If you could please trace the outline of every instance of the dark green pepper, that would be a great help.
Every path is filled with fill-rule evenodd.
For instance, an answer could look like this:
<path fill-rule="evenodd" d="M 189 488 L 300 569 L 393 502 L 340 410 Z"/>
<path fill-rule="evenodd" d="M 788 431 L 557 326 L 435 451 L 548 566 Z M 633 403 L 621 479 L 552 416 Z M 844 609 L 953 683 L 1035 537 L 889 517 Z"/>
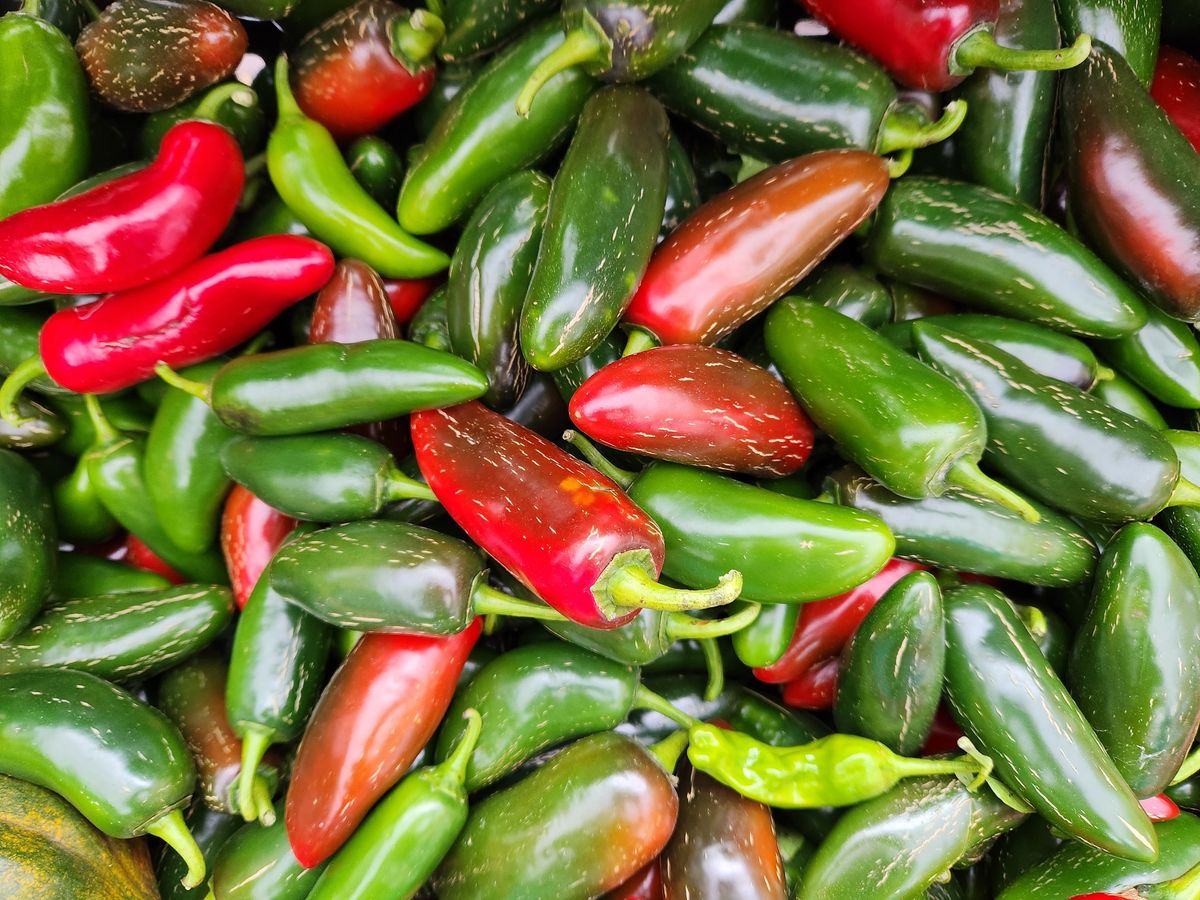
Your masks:
<path fill-rule="evenodd" d="M 1162 511 L 1153 522 L 1164 530 L 1189 559 L 1194 567 L 1200 564 L 1200 510 L 1186 507 L 1173 507 Z M 1164 430 L 1164 435 L 1171 444 L 1180 460 L 1182 476 L 1190 480 L 1200 478 L 1200 434 L 1194 431 Z"/>
<path fill-rule="evenodd" d="M 1068 658 L 1070 653 L 1072 632 L 1062 618 L 1053 612 L 1034 605 L 1014 604 L 1019 616 L 1053 670 L 1062 678 L 1066 677 Z"/>
<path fill-rule="evenodd" d="M 439 14 L 446 25 L 446 33 L 438 48 L 438 57 L 449 62 L 455 62 L 485 54 L 500 47 L 508 38 L 519 32 L 526 23 L 538 19 L 554 10 L 558 5 L 558 0 L 442 0 Z"/>
<path fill-rule="evenodd" d="M 623 342 L 611 335 L 602 341 L 588 354 L 576 361 L 554 372 L 553 379 L 564 401 L 568 402 L 585 380 L 604 366 L 622 357 Z"/>
<path fill-rule="evenodd" d="M 835 310 L 872 328 L 878 328 L 891 320 L 893 313 L 892 295 L 884 286 L 871 276 L 851 266 L 844 264 L 833 264 L 819 268 L 816 273 L 800 284 L 799 291 L 807 298 Z"/>
<path fill-rule="evenodd" d="M 1101 354 L 1120 372 L 1156 399 L 1168 405 L 1188 409 L 1200 409 L 1200 346 L 1192 329 L 1184 323 L 1170 317 L 1155 307 L 1148 307 L 1148 323 L 1135 332 L 1123 338 L 1098 345 Z"/>
<path fill-rule="evenodd" d="M 136 591 L 157 591 L 169 588 L 171 583 L 161 575 L 105 558 L 77 552 L 59 553 L 55 582 L 51 597 L 57 601 Z"/>
<path fill-rule="evenodd" d="M 408 327 L 409 340 L 432 349 L 444 352 L 450 352 L 452 348 L 448 324 L 448 290 L 446 285 L 441 285 L 424 302 L 410 321 Z"/>
<path fill-rule="evenodd" d="M 175 106 L 149 115 L 142 124 L 140 135 L 141 155 L 148 159 L 155 158 L 164 134 L 176 124 L 188 119 L 213 121 L 229 130 L 237 141 L 244 155 L 249 157 L 262 150 L 267 130 L 266 116 L 254 91 L 235 81 L 218 85 Z"/>
<path fill-rule="evenodd" d="M 443 113 L 454 98 L 468 86 L 480 69 L 476 64 L 451 64 L 439 67 L 435 81 L 429 93 L 412 109 L 412 120 L 416 134 L 422 141 L 428 138 Z M 415 147 L 409 152 L 413 154 L 418 152 Z"/>
<path fill-rule="evenodd" d="M 49 314 L 48 310 L 41 308 L 4 307 L 0 303 L 0 372 L 8 373 L 38 354 L 39 333 Z M 27 383 L 29 389 L 45 394 L 73 396 L 70 392 L 53 382 L 48 375 L 42 375 Z M 4 21 L 12 17 L 6 16 Z"/>
<path fill-rule="evenodd" d="M 0 641 L 11 639 L 31 621 L 49 595 L 54 582 L 57 557 L 57 541 L 53 507 L 50 495 L 37 470 L 21 456 L 10 450 L 0 450 L 0 519 L 4 524 L 0 534 Z"/>
<path fill-rule="evenodd" d="M 1164 794 L 1182 808 L 1194 811 L 1200 810 L 1200 775 L 1194 775 L 1165 789 Z"/>
<path fill-rule="evenodd" d="M 394 208 L 403 178 L 404 166 L 403 159 L 391 144 L 378 136 L 370 135 L 355 140 L 346 151 L 346 161 L 351 173 L 377 204 L 386 210 Z"/>
<path fill-rule="evenodd" d="M 303 236 L 311 236 L 311 232 L 304 224 L 284 203 L 277 195 L 271 195 L 258 201 L 245 219 L 240 221 L 235 234 L 237 240 L 242 241 L 273 234 L 287 234 Z"/>
<path fill-rule="evenodd" d="M 668 121 L 663 107 L 646 92 L 632 87 L 608 87 L 593 95 L 585 105 L 573 139 L 552 185 L 542 238 L 521 315 L 520 348 L 527 361 L 538 370 L 556 370 L 587 355 L 617 325 L 645 272 L 663 219 L 668 175 Z"/>
<path fill-rule="evenodd" d="M 310 869 L 304 868 L 294 856 L 289 843 L 283 815 L 279 814 L 271 826 L 263 827 L 254 821 L 245 825 L 228 838 L 212 865 L 212 895 L 220 900 L 306 900 L 328 863 L 323 862 Z"/>
<path fill-rule="evenodd" d="M 684 145 L 672 131 L 668 140 L 668 170 L 666 194 L 663 215 L 659 230 L 659 241 L 664 238 L 701 204 L 697 179 L 689 153 Z"/>
<path fill-rule="evenodd" d="M 1164 430 L 1168 428 L 1168 424 L 1154 403 L 1134 384 L 1119 374 L 1114 373 L 1113 377 L 1099 382 L 1092 388 L 1091 393 L 1108 405 L 1140 420 L 1155 430 Z"/>
<path fill-rule="evenodd" d="M 1055 0 L 1066 39 L 1073 40 L 1081 34 L 1090 34 L 1094 43 L 1101 42 L 1108 45 L 1128 63 L 1145 88 L 1151 83 L 1157 57 L 1163 5 L 1162 0 Z"/>
<path fill-rule="evenodd" d="M 1003 836 L 997 843 L 991 857 L 990 885 L 993 896 L 1000 894 L 1004 889 L 1026 871 L 1052 856 L 1065 842 L 1064 838 L 1056 836 L 1051 827 L 1042 817 L 1033 816 L 1024 821 L 1020 826 Z"/>

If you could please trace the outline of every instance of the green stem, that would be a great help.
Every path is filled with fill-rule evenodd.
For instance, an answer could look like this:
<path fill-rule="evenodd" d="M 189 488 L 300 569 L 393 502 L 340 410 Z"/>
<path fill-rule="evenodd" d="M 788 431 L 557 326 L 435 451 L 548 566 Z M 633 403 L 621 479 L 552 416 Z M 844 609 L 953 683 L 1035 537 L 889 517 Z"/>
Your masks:
<path fill-rule="evenodd" d="M 296 100 L 290 85 L 288 71 L 288 62 L 286 54 L 280 54 L 275 63 L 274 74 L 278 116 L 280 120 L 288 117 L 301 118 L 305 117 Z"/>
<path fill-rule="evenodd" d="M 1185 478 L 1181 475 L 1166 506 L 1181 506 L 1200 507 L 1200 486 Z"/>
<path fill-rule="evenodd" d="M 950 54 L 952 75 L 965 75 L 980 67 L 1005 70 L 1034 71 L 1054 71 L 1072 68 L 1082 63 L 1091 52 L 1091 37 L 1082 33 L 1070 47 L 1059 49 L 1027 50 L 1005 47 L 998 44 L 992 32 L 987 29 L 980 29 L 969 34 L 958 42 Z"/>
<path fill-rule="evenodd" d="M 431 56 L 444 37 L 446 29 L 443 20 L 433 11 L 426 9 L 417 9 L 407 20 L 397 17 L 392 20 L 389 27 L 392 54 L 410 70 L 421 67 Z"/>
<path fill-rule="evenodd" d="M 574 430 L 567 430 L 562 434 L 562 439 L 578 450 L 585 460 L 602 474 L 609 478 L 625 490 L 630 489 L 637 477 L 637 473 L 618 467 L 604 456 L 591 442 L 579 432 Z"/>
<path fill-rule="evenodd" d="M 909 149 L 899 150 L 896 156 L 888 158 L 887 167 L 889 179 L 894 180 L 904 175 L 909 169 L 913 161 L 913 151 Z M 857 228 L 854 234 L 865 239 L 869 233 L 872 221 L 869 216 L 859 228 L 866 227 L 866 231 L 860 234 Z"/>
<path fill-rule="evenodd" d="M 612 44 L 593 18 L 585 15 L 585 27 L 571 30 L 560 45 L 543 59 L 534 70 L 522 89 L 516 101 L 516 112 L 522 117 L 528 116 L 535 96 L 547 82 L 562 71 L 580 64 L 591 62 L 599 63 L 606 67 L 611 64 Z"/>
<path fill-rule="evenodd" d="M 386 483 L 384 491 L 384 497 L 387 502 L 405 499 L 417 499 L 437 502 L 437 497 L 425 483 L 404 474 L 393 462 L 386 476 Z"/>
<path fill-rule="evenodd" d="M 228 100 L 232 100 L 241 106 L 249 108 L 256 103 L 257 97 L 252 90 L 237 81 L 216 86 L 208 91 L 192 113 L 191 119 L 215 121 L 220 110 Z"/>
<path fill-rule="evenodd" d="M 468 720 L 465 730 L 459 739 L 450 755 L 436 767 L 437 776 L 453 786 L 460 786 L 465 783 L 466 771 L 480 736 L 482 725 L 480 713 L 475 708 L 468 708 L 463 713 L 463 718 Z"/>
<path fill-rule="evenodd" d="M 691 728 L 704 724 L 699 720 L 694 718 L 678 708 L 665 698 L 658 694 L 639 684 L 635 691 L 633 705 L 634 707 L 650 710 L 660 714 L 684 728 Z"/>
<path fill-rule="evenodd" d="M 264 827 L 269 827 L 276 822 L 276 814 L 273 806 L 271 794 L 266 782 L 261 776 L 255 775 L 253 779 L 252 795 L 256 820 Z"/>
<path fill-rule="evenodd" d="M 654 756 L 667 772 L 673 774 L 680 758 L 688 745 L 689 735 L 687 731 L 677 731 L 662 740 L 645 748 Z"/>
<path fill-rule="evenodd" d="M 1180 783 L 1188 779 L 1193 775 L 1200 771 L 1200 746 L 1192 751 L 1184 761 L 1180 768 L 1170 783 L 1172 786 Z"/>
<path fill-rule="evenodd" d="M 732 570 L 721 576 L 716 586 L 706 589 L 693 590 L 676 588 L 661 584 L 641 565 L 626 563 L 608 574 L 606 586 L 607 593 L 615 607 L 646 608 L 669 612 L 705 609 L 728 604 L 739 597 L 743 580 L 740 572 Z"/>
<path fill-rule="evenodd" d="M 947 104 L 943 111 L 941 118 L 934 122 L 919 123 L 911 116 L 905 115 L 891 116 L 884 121 L 879 143 L 879 154 L 886 154 L 901 150 L 919 149 L 945 140 L 956 132 L 965 119 L 968 107 L 966 101 L 959 99 Z"/>
<path fill-rule="evenodd" d="M 631 328 L 628 335 L 627 342 L 622 353 L 622 357 L 630 356 L 643 351 L 655 348 L 659 345 L 657 338 L 649 332 L 640 328 Z"/>
<path fill-rule="evenodd" d="M 762 159 L 743 154 L 740 157 L 740 165 L 735 179 L 735 183 L 740 183 L 750 178 L 771 167 L 773 163 Z"/>
<path fill-rule="evenodd" d="M 565 616 L 543 603 L 537 603 L 512 597 L 491 587 L 481 578 L 473 588 L 471 597 L 476 615 L 499 615 L 549 621 L 567 621 Z"/>
<path fill-rule="evenodd" d="M 186 378 L 173 370 L 166 363 L 160 362 L 154 368 L 155 374 L 169 385 L 185 392 L 207 403 L 211 400 L 209 386 L 201 382 Z"/>
<path fill-rule="evenodd" d="M 757 619 L 763 607 L 757 603 L 744 601 L 740 610 L 736 613 L 721 619 L 704 620 L 678 613 L 668 615 L 666 626 L 667 637 L 672 641 L 689 639 L 706 640 L 733 634 L 747 627 Z"/>
<path fill-rule="evenodd" d="M 903 777 L 914 777 L 926 775 L 959 774 L 977 776 L 981 769 L 981 763 L 977 760 L 970 757 L 961 757 L 952 759 L 915 758 L 895 756 L 893 762 L 896 771 Z"/>
<path fill-rule="evenodd" d="M 714 702 L 724 690 L 725 678 L 724 664 L 718 640 L 714 638 L 709 638 L 700 641 L 700 646 L 705 660 L 708 676 L 703 698 L 707 702 Z"/>
<path fill-rule="evenodd" d="M 32 356 L 19 363 L 9 374 L 0 387 L 0 418 L 14 427 L 18 428 L 34 420 L 19 413 L 19 402 L 24 388 L 35 379 L 47 375 L 46 370 L 40 356 Z"/>
<path fill-rule="evenodd" d="M 248 725 L 242 737 L 242 746 L 241 767 L 236 788 L 238 809 L 243 819 L 248 822 L 254 821 L 260 817 L 256 807 L 254 792 L 258 767 L 272 742 L 272 731 L 260 725 Z"/>
<path fill-rule="evenodd" d="M 206 872 L 206 866 L 202 852 L 188 828 L 179 809 L 174 809 L 147 825 L 145 831 L 159 838 L 178 853 L 187 866 L 187 871 L 182 881 L 182 885 L 189 890 L 197 887 L 203 883 Z"/>
<path fill-rule="evenodd" d="M 1114 370 L 1108 367 L 1101 365 L 1097 365 L 1094 380 L 1095 383 L 1103 382 L 1113 380 L 1116 374 Z"/>
<path fill-rule="evenodd" d="M 84 399 L 85 407 L 91 424 L 95 433 L 96 445 L 107 445 L 115 442 L 121 438 L 120 432 L 114 428 L 104 413 L 98 398 L 96 394 L 85 394 Z"/>
<path fill-rule="evenodd" d="M 239 351 L 238 356 L 242 357 L 255 355 L 274 342 L 274 335 L 269 331 L 264 330 L 257 335 L 252 339 Z"/>
<path fill-rule="evenodd" d="M 80 0 L 80 4 L 87 13 L 92 21 L 94 21 L 99 18 L 101 13 L 99 9 L 93 0 Z"/>
<path fill-rule="evenodd" d="M 1040 514 L 1025 498 L 1006 486 L 990 478 L 981 471 L 976 463 L 964 457 L 954 464 L 946 474 L 946 480 L 970 493 L 998 503 L 1017 513 L 1030 523 L 1040 522 Z"/>
<path fill-rule="evenodd" d="M 977 775 L 968 785 L 968 790 L 976 792 L 990 777 L 994 767 L 993 759 L 979 751 L 968 737 L 964 736 L 959 739 L 957 743 L 967 756 L 976 761 L 979 767 Z"/>

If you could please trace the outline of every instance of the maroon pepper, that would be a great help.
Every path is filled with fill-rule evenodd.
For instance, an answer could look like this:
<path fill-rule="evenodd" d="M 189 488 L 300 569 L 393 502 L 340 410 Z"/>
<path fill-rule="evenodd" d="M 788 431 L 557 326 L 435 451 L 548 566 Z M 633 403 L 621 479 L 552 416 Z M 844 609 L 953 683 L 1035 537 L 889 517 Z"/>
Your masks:
<path fill-rule="evenodd" d="M 1150 93 L 1196 150 L 1200 153 L 1200 60 L 1169 46 L 1160 47 Z"/>

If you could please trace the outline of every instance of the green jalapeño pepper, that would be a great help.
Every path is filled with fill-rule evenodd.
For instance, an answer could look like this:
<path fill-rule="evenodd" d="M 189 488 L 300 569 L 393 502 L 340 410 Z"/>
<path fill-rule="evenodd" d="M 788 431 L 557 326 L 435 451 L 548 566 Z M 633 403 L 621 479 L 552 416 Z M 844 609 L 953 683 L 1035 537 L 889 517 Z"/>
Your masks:
<path fill-rule="evenodd" d="M 779 660 L 789 645 L 801 612 L 801 607 L 791 604 L 773 604 L 765 607 L 755 620 L 733 634 L 731 642 L 737 658 L 745 665 L 754 668 L 767 667 Z"/>
<path fill-rule="evenodd" d="M 1158 400 L 1168 405 L 1188 409 L 1200 409 L 1200 346 L 1192 329 L 1186 324 L 1170 317 L 1155 307 L 1147 309 L 1148 321 L 1141 329 L 1123 338 L 1098 344 L 1099 351 L 1115 368 Z"/>
<path fill-rule="evenodd" d="M 239 432 L 256 435 L 284 435 L 301 434 L 390 419 L 416 410 L 455 405 L 482 395 L 487 387 L 486 379 L 474 366 L 450 354 L 401 340 L 379 339 L 352 344 L 322 343 L 244 357 L 226 363 L 207 385 L 185 379 L 161 364 L 156 370 L 161 378 L 208 402 L 222 422 Z"/>
<path fill-rule="evenodd" d="M 386 210 L 393 209 L 397 200 L 403 177 L 404 163 L 396 149 L 384 139 L 371 135 L 356 140 L 347 150 L 345 156 L 348 167 L 358 182 L 379 205 Z"/>
<path fill-rule="evenodd" d="M 1146 324 L 1146 314 L 1141 298 L 1084 245 L 1046 217 L 1018 201 L 976 185 L 928 177 L 903 179 L 892 186 L 872 227 L 865 250 L 867 260 L 883 275 L 945 294 L 949 298 L 991 311 L 1089 337 L 1119 338 Z"/>
<path fill-rule="evenodd" d="M 1054 826 L 1069 835 L 1118 856 L 1143 861 L 1153 860 L 1157 852 L 1154 834 L 1149 821 L 1074 700 L 1043 656 L 1010 602 L 999 591 L 981 584 L 952 589 L 945 595 L 946 629 L 945 689 L 955 719 L 979 749 L 993 759 L 997 776 Z"/>
<path fill-rule="evenodd" d="M 482 55 L 498 48 L 527 23 L 553 11 L 558 4 L 558 0 L 441 0 L 439 14 L 446 25 L 446 34 L 436 50 L 440 58 L 449 62 L 456 62 Z"/>
<path fill-rule="evenodd" d="M 0 220 L 26 208 L 50 202 L 85 175 L 89 157 L 88 90 L 85 76 L 70 40 L 56 27 L 30 14 L 10 13 L 0 18 L 0 215 Z"/>
<path fill-rule="evenodd" d="M 0 537 L 0 641 L 10 639 L 29 623 L 49 595 L 54 581 L 57 544 L 53 507 L 50 496 L 39 474 L 30 463 L 13 451 L 0 449 L 0 521 L 5 522 Z"/>
<path fill-rule="evenodd" d="M 69 474 L 53 485 L 53 499 L 56 517 L 59 523 L 59 535 L 61 539 L 77 545 L 98 544 L 110 539 L 118 532 L 119 524 L 102 502 L 90 478 L 86 458 L 81 457 Z"/>
<path fill-rule="evenodd" d="M 617 325 L 643 276 L 655 246 L 664 213 L 668 173 L 668 121 L 662 106 L 646 92 L 630 87 L 608 87 L 593 95 L 584 106 L 576 132 L 551 188 L 545 227 L 521 317 L 520 344 L 524 356 L 536 370 L 556 370 L 587 355 Z"/>
<path fill-rule="evenodd" d="M 193 888 L 203 880 L 205 867 L 201 853 L 184 823 L 181 808 L 188 803 L 197 777 L 193 761 L 178 731 L 161 713 L 137 701 L 130 694 L 92 675 L 61 669 L 0 675 L 0 771 L 58 792 L 101 831 L 113 837 L 128 838 L 147 833 L 159 836 L 189 864 L 184 886 Z"/>
<path fill-rule="evenodd" d="M 17 425 L 0 418 L 0 448 L 20 450 L 41 448 L 57 443 L 66 434 L 66 425 L 58 415 L 46 407 L 33 401 L 22 398 L 17 403 Z"/>
<path fill-rule="evenodd" d="M 1124 58 L 1144 87 L 1149 87 L 1154 71 L 1158 50 L 1163 4 L 1163 0 L 1061 0 L 1055 0 L 1066 38 L 1073 41 L 1080 34 L 1090 34 L 1094 44 L 1102 43 L 1111 47 L 1114 53 Z"/>
<path fill-rule="evenodd" d="M 173 107 L 153 113 L 145 118 L 139 137 L 141 155 L 148 160 L 155 156 L 167 131 L 177 123 L 189 119 L 213 121 L 223 126 L 233 134 L 246 157 L 250 157 L 263 149 L 267 131 L 267 120 L 256 92 L 236 80 L 220 84 Z"/>
<path fill-rule="evenodd" d="M 878 328 L 891 321 L 893 316 L 893 303 L 891 294 L 886 287 L 874 278 L 862 271 L 846 264 L 836 263 L 822 267 L 800 285 L 800 293 L 806 297 L 843 314 L 872 328 Z"/>
<path fill-rule="evenodd" d="M 1195 566 L 1200 562 L 1200 509 L 1185 507 L 1170 507 L 1158 515 L 1153 522 L 1164 530 Z M 1194 431 L 1164 430 L 1164 435 L 1175 450 L 1180 460 L 1182 476 L 1190 480 L 1200 478 L 1200 434 Z"/>
<path fill-rule="evenodd" d="M 1076 635 L 1072 651 L 1070 675 L 1073 694 L 1122 775 L 1138 797 L 1154 796 L 1171 782 L 1192 745 L 1200 722 L 1200 658 L 1194 650 L 1200 638 L 1200 578 L 1183 552 L 1160 530 L 1142 522 L 1125 526 L 1106 546 L 1086 617 Z"/>
<path fill-rule="evenodd" d="M 254 822 L 245 825 L 228 838 L 213 863 L 212 896 L 221 900 L 306 900 L 325 869 L 325 862 L 306 869 L 295 857 L 289 843 L 284 817 L 281 813 L 268 828 Z"/>
<path fill-rule="evenodd" d="M 270 506 L 291 517 L 303 520 L 340 522 L 374 517 L 389 503 L 405 499 L 435 500 L 427 486 L 403 474 L 388 448 L 367 438 L 352 434 L 327 433 L 278 437 L 238 437 L 226 444 L 219 457 L 228 475 Z"/>
<path fill-rule="evenodd" d="M 1154 430 L 1166 430 L 1169 426 L 1154 402 L 1133 383 L 1115 372 L 1111 378 L 1099 382 L 1092 388 L 1091 393 L 1110 406 L 1140 420 Z M 1200 478 L 1200 472 L 1195 477 Z"/>
<path fill-rule="evenodd" d="M 280 116 L 268 142 L 267 162 L 271 180 L 283 201 L 317 237 L 326 242 L 341 255 L 360 258 L 386 278 L 420 278 L 440 272 L 448 266 L 449 259 L 443 252 L 407 234 L 353 177 L 328 129 L 303 114 L 290 90 L 286 56 L 280 56 L 275 67 L 275 85 Z"/>
<path fill-rule="evenodd" d="M 987 440 L 983 416 L 967 394 L 950 380 L 926 367 L 864 325 L 827 308 L 792 297 L 777 303 L 767 315 L 764 330 L 768 352 L 789 386 L 818 427 L 834 439 L 844 453 L 892 491 L 910 498 L 939 496 L 952 486 L 1000 503 L 1034 522 L 1039 515 L 1022 496 L 983 474 L 977 466 Z"/>
<path fill-rule="evenodd" d="M 161 575 L 115 561 L 79 552 L 59 553 L 57 571 L 52 596 L 56 600 L 73 599 L 138 591 L 157 591 L 171 587 L 170 582 Z"/>
<path fill-rule="evenodd" d="M 1200 488 L 1181 476 L 1177 454 L 1161 434 L 1080 389 L 1040 375 L 1009 354 L 983 342 L 918 321 L 913 327 L 914 341 L 921 359 L 946 375 L 973 398 L 988 422 L 988 463 L 1018 486 L 1069 514 L 1092 520 L 1116 522 L 1151 517 L 1169 505 L 1200 505 Z"/>
<path fill-rule="evenodd" d="M 399 223 L 413 233 L 424 234 L 442 230 L 466 214 L 490 188 L 504 178 L 547 157 L 567 134 L 596 83 L 577 69 L 561 73 L 545 85 L 537 108 L 524 118 L 515 113 L 514 102 L 523 85 L 537 65 L 565 42 L 557 22 L 547 20 L 529 31 L 482 70 L 447 106 L 407 174 L 397 206 Z"/>

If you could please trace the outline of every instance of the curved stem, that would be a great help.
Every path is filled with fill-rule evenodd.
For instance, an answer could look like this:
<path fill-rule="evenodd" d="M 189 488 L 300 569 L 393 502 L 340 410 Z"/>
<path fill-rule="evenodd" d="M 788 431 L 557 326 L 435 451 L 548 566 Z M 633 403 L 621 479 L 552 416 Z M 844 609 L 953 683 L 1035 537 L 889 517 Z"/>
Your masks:
<path fill-rule="evenodd" d="M 305 118 L 297 102 L 290 86 L 288 70 L 288 62 L 286 54 L 280 54 L 275 63 L 274 75 L 278 115 L 280 119 L 287 117 Z"/>
<path fill-rule="evenodd" d="M 1108 367 L 1101 365 L 1097 365 L 1093 384 L 1113 380 L 1116 374 L 1114 370 Z"/>
<path fill-rule="evenodd" d="M 119 431 L 114 428 L 104 413 L 96 394 L 85 394 L 84 398 L 85 408 L 94 431 L 97 444 L 102 445 L 110 444 L 120 439 L 121 435 Z"/>
<path fill-rule="evenodd" d="M 1070 47 L 1058 49 L 1024 50 L 1000 46 L 989 29 L 980 29 L 969 34 L 959 41 L 950 54 L 952 74 L 963 75 L 979 67 L 1007 70 L 1038 71 L 1054 71 L 1072 68 L 1082 63 L 1091 52 L 1091 37 L 1082 33 Z"/>
<path fill-rule="evenodd" d="M 968 737 L 964 736 L 958 740 L 957 745 L 963 750 L 966 755 L 977 762 L 979 766 L 978 773 L 968 786 L 968 790 L 976 791 L 988 781 L 994 768 L 994 762 L 992 758 L 979 751 Z"/>
<path fill-rule="evenodd" d="M 397 17 L 392 20 L 389 26 L 391 49 L 393 55 L 411 71 L 420 67 L 432 56 L 435 49 L 444 37 L 446 29 L 443 20 L 433 11 L 426 9 L 418 9 L 411 14 L 407 20 Z"/>
<path fill-rule="evenodd" d="M 660 583 L 640 565 L 626 564 L 611 573 L 607 583 L 607 592 L 613 603 L 619 607 L 654 609 L 664 611 L 680 611 L 705 609 L 728 604 L 739 596 L 742 586 L 742 575 L 734 569 L 721 576 L 717 585 L 711 588 L 695 590 L 675 588 Z"/>
<path fill-rule="evenodd" d="M 666 625 L 666 636 L 672 641 L 689 639 L 706 640 L 733 634 L 747 627 L 757 619 L 762 609 L 761 605 L 755 602 L 745 601 L 738 612 L 725 618 L 707 620 L 694 618 L 680 613 L 668 614 Z"/>
<path fill-rule="evenodd" d="M 1035 523 L 1040 521 L 1040 513 L 1021 495 L 984 474 L 976 463 L 964 457 L 954 464 L 946 474 L 946 480 L 950 483 L 962 488 L 968 492 L 1000 504 L 1017 513 L 1028 522 Z"/>
<path fill-rule="evenodd" d="M 260 775 L 255 775 L 253 779 L 252 797 L 255 809 L 255 817 L 261 826 L 270 827 L 276 820 L 276 815 L 272 801 L 271 793 L 265 780 Z"/>
<path fill-rule="evenodd" d="M 762 159 L 744 154 L 740 154 L 740 164 L 735 179 L 735 183 L 740 183 L 754 176 L 767 169 L 772 167 L 773 163 Z"/>
<path fill-rule="evenodd" d="M 465 782 L 467 768 L 476 746 L 482 729 L 482 720 L 479 712 L 473 708 L 467 708 L 462 717 L 468 720 L 466 727 L 451 753 L 436 769 L 438 776 L 453 785 L 460 786 Z"/>
<path fill-rule="evenodd" d="M 384 499 L 388 502 L 405 499 L 417 499 L 437 502 L 437 497 L 428 486 L 423 482 L 405 475 L 393 461 L 386 475 L 386 482 L 384 492 Z"/>
<path fill-rule="evenodd" d="M 31 418 L 21 416 L 19 409 L 19 402 L 24 388 L 34 380 L 47 374 L 44 364 L 39 356 L 32 356 L 18 364 L 9 374 L 0 387 L 0 418 L 14 427 L 20 427 L 35 420 Z"/>
<path fill-rule="evenodd" d="M 187 866 L 187 871 L 182 881 L 182 885 L 189 890 L 199 886 L 203 882 L 206 871 L 206 866 L 202 852 L 188 828 L 179 809 L 174 809 L 150 823 L 145 828 L 146 832 L 159 838 L 178 853 Z"/>
<path fill-rule="evenodd" d="M 724 663 L 717 638 L 710 638 L 699 641 L 705 660 L 708 676 L 703 698 L 707 702 L 713 702 L 720 696 L 724 689 L 725 679 Z"/>
<path fill-rule="evenodd" d="M 1183 506 L 1200 507 L 1200 486 L 1185 478 L 1181 475 L 1166 506 Z"/>
<path fill-rule="evenodd" d="M 210 394 L 209 386 L 201 382 L 186 378 L 173 370 L 166 363 L 160 362 L 154 367 L 154 371 L 157 376 L 169 385 L 185 392 L 207 403 L 209 402 Z"/>
<path fill-rule="evenodd" d="M 658 694 L 639 684 L 635 690 L 633 703 L 634 707 L 650 710 L 658 713 L 685 728 L 691 728 L 704 724 L 699 720 L 694 718 L 678 708 L 665 698 Z"/>
<path fill-rule="evenodd" d="M 257 779 L 257 769 L 272 741 L 272 731 L 258 725 L 249 725 L 242 737 L 241 768 L 236 786 L 238 810 L 244 820 L 250 822 L 259 818 L 259 812 L 256 806 L 254 793 Z"/>
<path fill-rule="evenodd" d="M 914 155 L 911 149 L 899 150 L 896 156 L 888 158 L 887 167 L 889 179 L 894 180 L 906 174 L 912 163 Z M 872 220 L 869 216 L 854 234 L 864 239 L 869 235 Z M 865 226 L 866 230 L 858 233 Z"/>
<path fill-rule="evenodd" d="M 591 27 L 577 28 L 569 32 L 562 43 L 536 66 L 519 94 L 515 104 L 517 113 L 523 118 L 527 116 L 537 93 L 554 76 L 567 69 L 586 62 L 595 62 L 607 65 L 611 60 L 612 44 L 588 15 Z"/>
<path fill-rule="evenodd" d="M 491 587 L 481 578 L 472 589 L 471 599 L 476 615 L 500 615 L 550 621 L 567 621 L 567 617 L 543 603 L 537 603 L 512 597 Z"/>
<path fill-rule="evenodd" d="M 630 356 L 643 351 L 660 346 L 657 338 L 649 332 L 641 328 L 634 327 L 629 330 L 627 342 L 622 352 L 622 357 Z"/>
<path fill-rule="evenodd" d="M 689 742 L 689 733 L 685 730 L 674 732 L 662 740 L 646 748 L 658 761 L 667 772 L 673 774 L 678 762 Z"/>
<path fill-rule="evenodd" d="M 232 100 L 245 107 L 251 107 L 258 99 L 252 90 L 239 82 L 235 81 L 217 86 L 208 91 L 193 111 L 191 118 L 211 121 L 215 121 L 217 114 L 227 101 Z"/>
<path fill-rule="evenodd" d="M 968 110 L 967 101 L 959 99 L 951 102 L 944 108 L 941 118 L 931 123 L 915 124 L 913 117 L 904 115 L 890 116 L 884 121 L 879 143 L 879 154 L 886 154 L 901 150 L 919 149 L 943 141 L 955 133 L 964 121 Z"/>
<path fill-rule="evenodd" d="M 574 430 L 567 430 L 562 434 L 562 439 L 578 450 L 585 460 L 602 474 L 609 478 L 625 490 L 629 489 L 637 478 L 637 473 L 618 467 L 604 456 L 595 445 L 579 432 Z"/>

